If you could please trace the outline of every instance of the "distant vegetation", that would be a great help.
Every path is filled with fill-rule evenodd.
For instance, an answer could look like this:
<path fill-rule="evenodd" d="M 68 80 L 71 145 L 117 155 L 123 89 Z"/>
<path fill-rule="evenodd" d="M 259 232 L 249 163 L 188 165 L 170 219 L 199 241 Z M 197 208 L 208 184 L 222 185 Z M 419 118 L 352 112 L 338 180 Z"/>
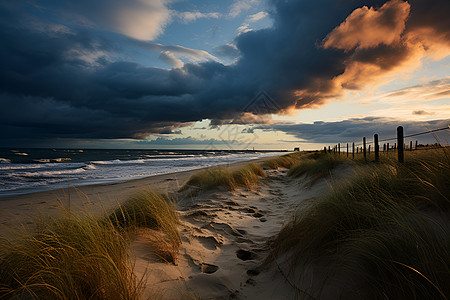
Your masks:
<path fill-rule="evenodd" d="M 279 233 L 272 245 L 271 259 L 283 257 L 290 267 L 291 278 L 314 277 L 315 286 L 306 285 L 299 280 L 295 280 L 300 293 L 306 292 L 319 300 L 321 294 L 326 294 L 336 281 L 346 277 L 345 283 L 341 285 L 342 299 L 350 296 L 363 299 L 444 299 L 449 295 L 450 253 L 449 199 L 450 191 L 450 158 L 448 149 L 431 151 L 419 151 L 408 153 L 404 164 L 398 163 L 394 156 L 385 155 L 379 164 L 371 162 L 363 164 L 357 163 L 355 176 L 342 186 L 335 186 L 329 194 L 320 199 L 311 200 L 310 206 L 299 210 Z M 319 170 L 318 174 L 328 171 L 335 163 L 333 156 L 323 156 L 318 159 L 301 162 L 290 171 L 291 175 L 308 174 L 314 169 Z"/>

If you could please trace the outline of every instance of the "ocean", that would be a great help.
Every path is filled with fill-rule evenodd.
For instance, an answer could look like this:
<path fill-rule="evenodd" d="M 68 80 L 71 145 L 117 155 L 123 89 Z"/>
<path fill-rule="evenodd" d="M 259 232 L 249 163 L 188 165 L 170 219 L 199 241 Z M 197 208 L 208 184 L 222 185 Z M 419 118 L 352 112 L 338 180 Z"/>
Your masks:
<path fill-rule="evenodd" d="M 10 197 L 23 194 L 66 187 L 70 184 L 75 186 L 105 183 L 116 183 L 150 176 L 197 169 L 217 165 L 221 165 L 281 154 L 286 152 L 260 151 L 227 151 L 173 150 L 125 150 L 71 149 L 0 149 L 0 198 Z"/>

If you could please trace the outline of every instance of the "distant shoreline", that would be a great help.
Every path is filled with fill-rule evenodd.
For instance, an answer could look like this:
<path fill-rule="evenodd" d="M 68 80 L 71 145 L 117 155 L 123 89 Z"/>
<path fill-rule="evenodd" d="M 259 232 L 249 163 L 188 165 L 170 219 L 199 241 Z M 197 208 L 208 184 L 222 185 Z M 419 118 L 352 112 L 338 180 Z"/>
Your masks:
<path fill-rule="evenodd" d="M 40 215 L 47 216 L 52 216 L 59 215 L 62 210 L 57 208 L 63 206 L 69 208 L 69 194 L 70 196 L 70 208 L 73 210 L 80 210 L 87 213 L 100 214 L 113 209 L 132 195 L 146 189 L 151 189 L 157 192 L 164 193 L 171 193 L 175 192 L 184 185 L 191 176 L 205 168 L 151 176 L 121 182 L 75 186 L 51 190 L 18 195 L 13 197 L 0 198 L 0 224 L 8 226 L 22 221 L 28 217 L 35 217 Z M 261 162 L 281 155 L 275 155 L 256 159 L 248 160 L 227 164 L 219 164 L 215 166 L 226 166 L 232 168 L 238 168 L 249 163 L 254 163 Z"/>

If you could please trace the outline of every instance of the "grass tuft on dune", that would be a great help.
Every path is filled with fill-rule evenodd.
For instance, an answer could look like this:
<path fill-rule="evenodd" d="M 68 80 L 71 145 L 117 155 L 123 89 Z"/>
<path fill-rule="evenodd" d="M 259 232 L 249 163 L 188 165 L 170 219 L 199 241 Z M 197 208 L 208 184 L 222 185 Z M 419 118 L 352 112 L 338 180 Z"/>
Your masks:
<path fill-rule="evenodd" d="M 177 227 L 179 223 L 179 219 L 176 213 L 175 205 L 172 200 L 151 191 L 144 191 L 131 197 L 121 205 L 112 213 L 108 217 L 110 222 L 120 229 L 133 230 L 140 227 L 145 227 L 159 232 L 162 234 L 155 234 L 153 241 L 155 253 L 166 262 L 175 263 L 178 250 L 181 240 Z"/>
<path fill-rule="evenodd" d="M 288 173 L 288 176 L 299 177 L 306 174 L 307 176 L 311 177 L 311 184 L 314 184 L 316 181 L 329 175 L 332 170 L 339 164 L 345 160 L 344 156 L 333 153 L 323 154 L 318 153 L 314 153 L 298 161 L 296 164 L 292 165 Z"/>
<path fill-rule="evenodd" d="M 231 190 L 236 190 L 240 185 L 250 190 L 259 183 L 259 177 L 265 177 L 265 174 L 262 168 L 256 164 L 249 164 L 245 166 L 233 171 L 227 168 L 219 167 L 209 169 L 199 172 L 191 177 L 182 189 L 185 190 L 191 187 L 202 190 L 206 190 L 216 188 L 223 188 Z"/>
<path fill-rule="evenodd" d="M 134 274 L 132 265 L 127 253 L 129 245 L 139 228 L 145 226 L 155 230 L 155 252 L 160 251 L 170 261 L 174 261 L 181 241 L 176 227 L 178 220 L 173 204 L 162 196 L 151 192 L 144 192 L 127 201 L 118 209 L 106 217 L 81 216 L 68 214 L 64 217 L 39 221 L 34 231 L 23 229 L 11 238 L 0 237 L 0 298 L 17 299 L 27 298 L 38 299 L 138 299 L 141 287 Z"/>
<path fill-rule="evenodd" d="M 135 279 L 126 256 L 126 251 L 131 237 L 125 233 L 119 233 L 111 223 L 106 223 L 97 219 L 85 217 L 81 218 L 72 216 L 70 218 L 54 219 L 39 224 L 36 232 L 22 232 L 13 239 L 2 239 L 0 249 L 0 298 L 20 299 L 24 298 L 41 299 L 86 299 L 90 298 L 105 299 L 134 299 L 138 297 L 139 287 Z"/>
<path fill-rule="evenodd" d="M 323 263 L 327 264 L 327 273 L 318 289 L 316 296 L 329 285 L 332 280 L 344 276 L 352 279 L 342 291 L 343 297 L 357 291 L 366 299 L 380 299 L 388 297 L 394 299 L 443 299 L 449 292 L 450 251 L 449 246 L 450 229 L 448 225 L 450 162 L 448 153 L 445 149 L 441 151 L 409 154 L 404 164 L 400 164 L 393 160 L 386 160 L 380 164 L 361 165 L 355 177 L 344 186 L 336 187 L 326 196 L 313 202 L 310 206 L 297 212 L 289 223 L 284 226 L 273 243 L 272 258 L 286 256 L 292 272 L 298 272 L 308 266 L 313 267 Z"/>
<path fill-rule="evenodd" d="M 279 157 L 270 159 L 265 161 L 262 165 L 264 169 L 273 169 L 284 168 L 289 169 L 304 155 L 304 152 L 296 152 L 294 153 L 286 154 Z"/>

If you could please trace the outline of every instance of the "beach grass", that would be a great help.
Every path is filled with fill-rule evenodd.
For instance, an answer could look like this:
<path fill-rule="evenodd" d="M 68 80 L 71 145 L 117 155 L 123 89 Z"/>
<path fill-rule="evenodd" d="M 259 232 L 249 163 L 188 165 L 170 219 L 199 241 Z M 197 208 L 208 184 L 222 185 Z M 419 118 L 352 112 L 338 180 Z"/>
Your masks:
<path fill-rule="evenodd" d="M 2 239 L 0 249 L 0 298 L 13 299 L 84 299 L 90 298 L 103 299 L 138 299 L 139 285 L 135 279 L 126 255 L 127 248 L 131 237 L 125 233 L 119 233 L 111 223 L 106 223 L 95 218 L 70 216 L 66 218 L 48 220 L 37 224 L 37 230 L 33 232 L 21 232 L 12 239 Z"/>
<path fill-rule="evenodd" d="M 262 168 L 257 164 L 249 164 L 236 170 L 232 170 L 224 167 L 217 167 L 208 169 L 197 173 L 191 177 L 181 190 L 185 190 L 191 187 L 201 190 L 205 190 L 217 188 L 224 188 L 228 190 L 235 190 L 241 186 L 251 190 L 259 183 L 259 177 L 265 177 L 265 174 Z"/>
<path fill-rule="evenodd" d="M 243 186 L 250 190 L 255 186 L 257 185 L 259 181 L 259 177 L 266 177 L 266 176 L 263 170 L 259 165 L 255 164 L 249 164 L 232 172 L 232 177 L 235 182 L 238 186 Z"/>
<path fill-rule="evenodd" d="M 180 240 L 176 225 L 178 221 L 173 204 L 164 197 L 148 191 L 131 198 L 112 213 L 103 217 L 67 213 L 64 217 L 35 221 L 35 230 L 19 229 L 13 237 L 1 237 L 0 244 L 0 298 L 15 299 L 138 299 L 143 285 L 133 274 L 133 265 L 129 258 L 128 249 L 139 227 L 149 227 L 160 233 L 155 240 L 161 242 L 161 247 L 155 248 L 157 253 L 162 248 L 167 261 L 174 261 Z"/>
<path fill-rule="evenodd" d="M 295 153 L 291 153 L 283 155 L 279 157 L 266 160 L 261 166 L 265 169 L 275 169 L 282 168 L 289 169 L 300 160 L 299 159 L 308 152 L 293 152 Z"/>
<path fill-rule="evenodd" d="M 311 185 L 321 178 L 328 176 L 335 167 L 346 159 L 343 155 L 339 155 L 335 153 L 331 153 L 323 154 L 318 152 L 307 156 L 300 160 L 289 168 L 288 176 L 295 177 L 299 177 L 303 175 L 306 175 L 311 178 Z"/>
<path fill-rule="evenodd" d="M 149 190 L 143 191 L 131 197 L 121 205 L 113 212 L 108 217 L 108 221 L 120 229 L 133 230 L 137 228 L 143 227 L 152 229 L 161 233 L 153 237 L 154 250 L 155 254 L 163 260 L 167 262 L 175 263 L 181 239 L 178 230 L 179 219 L 175 207 L 174 201 L 160 194 Z"/>
<path fill-rule="evenodd" d="M 316 199 L 307 207 L 297 211 L 290 221 L 282 229 L 272 244 L 271 259 L 284 256 L 293 273 L 325 263 L 327 267 L 320 284 L 315 291 L 308 291 L 318 297 L 338 277 L 350 278 L 342 289 L 341 296 L 359 292 L 364 299 L 444 299 L 449 293 L 450 252 L 449 245 L 450 229 L 448 224 L 450 165 L 450 161 L 447 149 L 436 151 L 409 153 L 403 165 L 386 156 L 382 163 L 360 165 L 355 176 L 344 185 L 334 187 L 329 194 L 320 199 Z"/>

